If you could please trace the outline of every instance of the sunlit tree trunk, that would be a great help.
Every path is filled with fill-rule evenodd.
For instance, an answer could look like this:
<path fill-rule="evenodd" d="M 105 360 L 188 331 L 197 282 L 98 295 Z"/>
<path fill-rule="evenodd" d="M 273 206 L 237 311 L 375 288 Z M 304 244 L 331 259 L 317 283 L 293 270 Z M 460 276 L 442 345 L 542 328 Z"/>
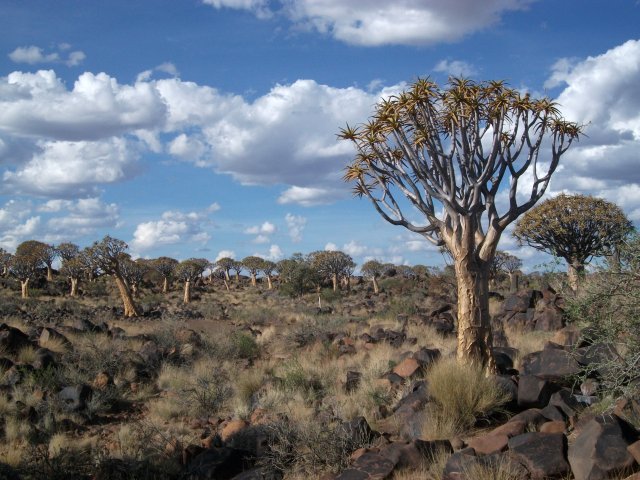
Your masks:
<path fill-rule="evenodd" d="M 169 284 L 168 277 L 164 277 L 162 291 L 163 295 L 164 294 L 168 293 L 169 288 Z"/>
<path fill-rule="evenodd" d="M 78 282 L 79 284 L 78 278 L 72 277 L 70 279 L 71 285 L 70 296 L 75 298 L 78 294 Z"/>
<path fill-rule="evenodd" d="M 124 314 L 125 318 L 137 317 L 141 315 L 136 305 L 129 289 L 126 283 L 122 277 L 118 274 L 114 274 L 115 281 L 122 299 L 123 303 L 124 310 Z"/>
<path fill-rule="evenodd" d="M 25 299 L 29 298 L 29 285 L 28 287 L 29 282 L 29 278 L 28 278 L 24 280 L 21 280 L 21 298 Z"/>
<path fill-rule="evenodd" d="M 333 291 L 336 292 L 338 288 L 338 276 L 335 272 L 333 275 L 332 273 L 332 281 Z"/>
<path fill-rule="evenodd" d="M 518 273 L 514 272 L 508 272 L 510 287 L 510 293 L 515 293 L 518 291 L 519 287 L 519 277 Z"/>
<path fill-rule="evenodd" d="M 250 274 L 251 278 L 251 285 L 255 287 L 257 284 L 256 278 L 256 274 L 254 273 L 252 273 Z"/>
<path fill-rule="evenodd" d="M 223 279 L 225 287 L 227 291 L 230 291 L 230 288 L 228 279 L 226 277 Z"/>
<path fill-rule="evenodd" d="M 372 279 L 374 291 L 375 294 L 378 294 L 379 292 L 380 291 L 378 282 L 376 277 L 374 276 L 373 275 Z"/>
<path fill-rule="evenodd" d="M 568 280 L 570 288 L 575 292 L 578 290 L 581 280 L 584 275 L 584 269 L 585 271 L 584 263 L 577 259 L 573 259 L 568 262 Z"/>
<path fill-rule="evenodd" d="M 184 292 L 183 302 L 186 304 L 190 303 L 191 299 L 191 282 L 192 281 L 189 280 L 185 281 Z"/>
<path fill-rule="evenodd" d="M 49 265 L 47 265 L 47 281 L 53 281 L 53 271 L 51 266 Z"/>
<path fill-rule="evenodd" d="M 266 278 L 267 278 L 268 286 L 268 290 L 272 290 L 273 288 L 272 279 L 270 275 L 267 275 Z"/>

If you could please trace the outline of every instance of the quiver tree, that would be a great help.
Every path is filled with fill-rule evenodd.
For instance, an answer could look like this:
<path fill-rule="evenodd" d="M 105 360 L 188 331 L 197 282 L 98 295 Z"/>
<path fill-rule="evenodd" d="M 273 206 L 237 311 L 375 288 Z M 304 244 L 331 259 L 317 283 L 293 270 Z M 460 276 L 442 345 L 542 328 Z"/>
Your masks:
<path fill-rule="evenodd" d="M 259 271 L 261 271 L 264 262 L 263 258 L 255 256 L 247 256 L 241 261 L 241 265 L 249 272 L 251 281 L 251 285 L 255 287 L 257 283 L 257 275 Z"/>
<path fill-rule="evenodd" d="M 277 271 L 277 266 L 275 262 L 268 260 L 263 260 L 262 267 L 261 265 L 261 270 L 267 280 L 268 286 L 268 290 L 272 290 L 273 288 L 272 278 L 275 271 Z"/>
<path fill-rule="evenodd" d="M 80 253 L 80 249 L 78 245 L 69 242 L 65 242 L 60 244 L 55 248 L 58 256 L 62 261 L 69 260 L 75 257 Z"/>
<path fill-rule="evenodd" d="M 216 266 L 218 266 L 224 272 L 226 281 L 230 281 L 230 273 L 229 273 L 233 266 L 235 262 L 235 260 L 229 257 L 222 257 L 215 262 Z"/>
<path fill-rule="evenodd" d="M 33 240 L 28 240 L 18 245 L 15 254 L 12 258 L 9 270 L 21 283 L 21 298 L 29 298 L 29 282 L 37 275 L 39 270 L 46 267 L 45 258 L 45 252 L 50 247 L 47 244 Z"/>
<path fill-rule="evenodd" d="M 522 266 L 522 261 L 517 257 L 507 252 L 498 250 L 489 264 L 489 278 L 490 282 L 496 282 L 501 274 L 507 273 L 512 287 L 515 286 L 514 275 Z"/>
<path fill-rule="evenodd" d="M 0 276 L 7 276 L 9 272 L 9 268 L 13 255 L 8 252 L 2 248 L 0 248 Z"/>
<path fill-rule="evenodd" d="M 190 303 L 191 299 L 191 288 L 193 283 L 201 276 L 208 266 L 209 264 L 208 260 L 200 258 L 190 258 L 179 263 L 175 272 L 176 277 L 184 282 L 184 293 L 183 302 L 186 304 Z"/>
<path fill-rule="evenodd" d="M 633 229 L 632 225 L 620 208 L 615 204 L 596 197 L 581 195 L 567 195 L 561 194 L 542 203 L 525 214 L 519 221 L 514 231 L 514 235 L 521 244 L 525 243 L 534 248 L 564 259 L 567 263 L 569 285 L 575 291 L 578 287 L 580 278 L 584 273 L 585 265 L 594 257 L 609 255 Z"/>
<path fill-rule="evenodd" d="M 169 284 L 172 277 L 178 264 L 179 264 L 178 260 L 168 257 L 164 256 L 158 258 L 154 260 L 150 263 L 151 267 L 161 275 L 163 280 L 162 293 L 165 294 L 169 291 Z"/>
<path fill-rule="evenodd" d="M 542 197 L 562 155 L 580 134 L 580 126 L 563 120 L 555 103 L 546 98 L 534 99 L 496 81 L 477 83 L 466 79 L 452 78 L 445 89 L 427 79 L 419 79 L 410 90 L 380 102 L 373 117 L 368 123 L 355 128 L 348 126 L 341 131 L 340 137 L 353 143 L 358 154 L 346 170 L 345 180 L 354 183 L 354 193 L 369 198 L 378 213 L 391 224 L 401 226 L 421 235 L 438 246 L 445 245 L 453 257 L 458 291 L 458 359 L 466 363 L 478 363 L 494 370 L 490 347 L 492 342 L 488 304 L 488 268 L 503 230 Z M 499 208 L 496 200 L 502 184 L 507 184 L 506 193 L 508 200 L 504 208 Z M 545 138 L 544 166 L 538 159 Z M 415 208 L 423 215 L 419 222 L 413 221 Z M 528 180 L 518 189 L 526 171 Z"/>
<path fill-rule="evenodd" d="M 369 260 L 362 265 L 361 270 L 363 276 L 372 280 L 375 295 L 380 292 L 378 281 L 384 270 L 384 265 L 379 262 L 375 260 Z"/>
<path fill-rule="evenodd" d="M 132 296 L 131 291 L 124 277 L 121 265 L 122 259 L 129 257 L 126 253 L 128 246 L 124 241 L 113 238 L 107 235 L 100 242 L 96 242 L 87 250 L 92 266 L 97 268 L 102 272 L 113 277 L 115 281 L 123 303 L 124 315 L 127 318 L 140 316 L 141 313 Z"/>
<path fill-rule="evenodd" d="M 242 262 L 234 260 L 233 260 L 231 264 L 230 269 L 234 271 L 235 273 L 235 279 L 236 283 L 240 283 L 240 274 L 244 268 Z"/>
<path fill-rule="evenodd" d="M 132 260 L 129 255 L 124 254 L 121 260 L 121 271 L 123 276 L 129 287 L 131 292 L 135 297 L 139 296 L 140 285 L 144 279 L 144 277 L 149 270 L 149 268 L 147 261 L 143 259 Z"/>
<path fill-rule="evenodd" d="M 62 257 L 62 266 L 60 269 L 60 273 L 68 278 L 71 285 L 71 289 L 69 294 L 72 298 L 78 296 L 78 285 L 82 276 L 86 274 L 90 261 L 87 257 L 87 253 L 78 251 L 75 256 L 69 257 Z"/>
<path fill-rule="evenodd" d="M 311 261 L 313 266 L 317 271 L 321 278 L 331 279 L 333 291 L 337 291 L 338 287 L 338 281 L 340 277 L 344 276 L 346 271 L 352 272 L 355 267 L 352 257 L 340 251 L 320 251 L 310 254 Z"/>

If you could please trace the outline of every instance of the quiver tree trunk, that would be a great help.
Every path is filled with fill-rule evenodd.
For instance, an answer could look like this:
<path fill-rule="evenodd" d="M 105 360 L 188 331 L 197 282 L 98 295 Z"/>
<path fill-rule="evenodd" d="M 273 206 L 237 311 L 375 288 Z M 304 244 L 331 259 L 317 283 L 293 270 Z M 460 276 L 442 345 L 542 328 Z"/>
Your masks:
<path fill-rule="evenodd" d="M 333 290 L 335 293 L 338 289 L 338 275 L 334 273 L 333 275 L 332 273 L 332 284 Z"/>
<path fill-rule="evenodd" d="M 510 288 L 510 293 L 515 293 L 518 291 L 519 287 L 519 274 L 515 272 L 508 274 L 509 278 Z"/>
<path fill-rule="evenodd" d="M 125 318 L 137 317 L 140 316 L 140 312 L 133 299 L 131 292 L 123 278 L 117 273 L 113 275 L 115 279 L 122 301 L 123 301 L 124 313 Z"/>
<path fill-rule="evenodd" d="M 378 292 L 380 291 L 378 282 L 376 276 L 372 277 L 372 281 L 375 295 L 376 294 L 380 293 Z"/>
<path fill-rule="evenodd" d="M 457 332 L 457 359 L 463 363 L 473 363 L 487 367 L 489 372 L 495 372 L 495 363 L 490 349 L 492 342 L 489 308 L 488 283 L 488 263 L 475 261 L 472 255 L 465 255 L 455 261 L 455 270 L 456 274 L 458 299 L 457 314 L 458 325 Z"/>
<path fill-rule="evenodd" d="M 29 278 L 28 278 L 24 280 L 21 280 L 21 298 L 25 299 L 29 298 Z"/>
<path fill-rule="evenodd" d="M 571 289 L 575 292 L 578 290 L 581 280 L 584 275 L 585 266 L 584 268 L 584 262 L 577 259 L 573 259 L 568 262 L 568 282 Z"/>
<path fill-rule="evenodd" d="M 186 304 L 190 303 L 191 299 L 191 282 L 192 281 L 189 280 L 185 281 L 184 291 L 183 302 Z"/>
<path fill-rule="evenodd" d="M 228 279 L 226 277 L 223 279 L 225 287 L 227 291 L 230 291 L 230 287 Z"/>
<path fill-rule="evenodd" d="M 169 287 L 169 282 L 167 277 L 164 277 L 163 281 L 162 292 L 164 294 L 168 293 Z"/>
<path fill-rule="evenodd" d="M 70 277 L 70 281 L 71 285 L 70 294 L 71 297 L 76 297 L 78 294 L 78 289 L 79 279 L 75 277 Z"/>
<path fill-rule="evenodd" d="M 268 290 L 272 290 L 273 288 L 272 280 L 271 275 L 267 275 L 266 278 L 267 278 L 268 286 Z"/>
<path fill-rule="evenodd" d="M 251 273 L 251 284 L 254 288 L 257 284 L 256 277 L 256 275 L 255 273 Z"/>
<path fill-rule="evenodd" d="M 351 291 L 351 276 L 349 275 L 347 275 L 342 278 L 342 283 L 344 287 L 347 291 Z"/>
<path fill-rule="evenodd" d="M 53 270 L 51 266 L 49 265 L 47 265 L 47 277 L 46 277 L 49 282 L 53 281 Z"/>

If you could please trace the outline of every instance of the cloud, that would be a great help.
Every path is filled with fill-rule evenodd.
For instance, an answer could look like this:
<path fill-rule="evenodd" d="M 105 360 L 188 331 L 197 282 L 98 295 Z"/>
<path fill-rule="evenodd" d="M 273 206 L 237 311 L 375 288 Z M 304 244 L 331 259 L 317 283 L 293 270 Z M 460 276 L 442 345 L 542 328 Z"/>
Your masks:
<path fill-rule="evenodd" d="M 288 213 L 287 213 L 285 217 L 285 221 L 287 225 L 289 235 L 291 239 L 294 243 L 300 242 L 302 239 L 302 234 L 307 222 L 306 218 L 302 216 L 298 216 Z"/>
<path fill-rule="evenodd" d="M 202 229 L 208 221 L 205 215 L 194 212 L 185 213 L 177 211 L 167 211 L 162 214 L 161 220 L 144 222 L 137 225 L 131 243 L 132 248 L 142 251 L 150 250 L 153 248 L 164 245 L 173 245 L 186 242 L 192 242 L 204 244 L 210 239 L 210 235 Z"/>
<path fill-rule="evenodd" d="M 108 204 L 104 203 L 98 198 L 88 198 L 75 201 L 50 201 L 45 204 L 45 209 L 40 211 L 59 212 L 66 209 L 68 215 L 50 218 L 46 225 L 48 241 L 70 240 L 95 233 L 99 228 L 116 228 L 119 223 L 120 214 L 118 206 L 114 203 Z"/>
<path fill-rule="evenodd" d="M 553 192 L 560 192 L 594 194 L 618 203 L 637 221 L 637 214 L 640 210 L 640 170 L 638 166 L 638 152 L 640 148 L 640 40 L 630 40 L 599 55 L 580 60 L 575 58 L 558 60 L 554 65 L 548 84 L 565 86 L 556 98 L 564 116 L 568 119 L 585 125 L 585 135 L 561 158 L 561 167 L 552 179 Z"/>
<path fill-rule="evenodd" d="M 324 248 L 325 251 L 338 251 L 338 248 L 336 244 L 331 242 L 330 242 L 326 244 Z"/>
<path fill-rule="evenodd" d="M 296 24 L 298 28 L 315 30 L 349 44 L 372 46 L 393 44 L 400 45 L 428 45 L 459 40 L 465 36 L 492 26 L 499 22 L 502 15 L 510 11 L 525 9 L 533 0 L 488 0 L 481 2 L 474 0 L 459 0 L 454 2 L 444 0 L 432 1 L 398 0 L 391 2 L 384 0 L 361 0 L 357 2 L 346 2 L 342 0 L 281 0 L 277 2 L 269 2 L 265 0 L 205 0 L 204 3 L 220 8 L 224 7 L 247 10 L 262 18 L 267 18 L 277 11 L 283 14 Z"/>
<path fill-rule="evenodd" d="M 133 176 L 137 171 L 138 154 L 135 147 L 123 138 L 113 138 L 108 140 L 91 142 L 83 141 L 73 142 L 61 141 L 40 143 L 40 150 L 27 163 L 12 171 L 7 170 L 3 174 L 3 185 L 0 192 L 71 198 L 95 193 L 97 185 L 117 182 Z"/>
<path fill-rule="evenodd" d="M 276 230 L 276 226 L 270 222 L 266 221 L 262 225 L 249 227 L 250 228 L 245 229 L 244 233 L 253 235 L 258 234 L 264 234 L 268 235 L 273 234 Z"/>
<path fill-rule="evenodd" d="M 216 262 L 222 258 L 226 258 L 225 257 L 234 259 L 236 257 L 236 253 L 234 251 L 230 250 L 223 250 L 219 251 L 214 261 Z"/>
<path fill-rule="evenodd" d="M 466 62 L 457 60 L 450 61 L 446 60 L 442 60 L 434 67 L 434 71 L 447 74 L 448 76 L 461 77 L 466 77 L 464 78 L 472 77 L 477 75 L 477 70 L 470 64 Z"/>
<path fill-rule="evenodd" d="M 312 206 L 329 204 L 344 196 L 346 192 L 335 189 L 310 187 L 304 187 L 292 186 L 285 190 L 279 197 L 277 201 L 281 204 L 298 204 L 307 207 Z"/>
<path fill-rule="evenodd" d="M 9 54 L 9 58 L 16 63 L 25 63 L 31 65 L 46 63 L 63 63 L 69 66 L 77 66 L 85 60 L 86 56 L 84 52 L 80 51 L 73 51 L 68 53 L 66 59 L 61 54 L 72 46 L 68 44 L 59 44 L 57 52 L 45 53 L 42 48 L 35 46 L 28 46 L 18 47 Z"/>

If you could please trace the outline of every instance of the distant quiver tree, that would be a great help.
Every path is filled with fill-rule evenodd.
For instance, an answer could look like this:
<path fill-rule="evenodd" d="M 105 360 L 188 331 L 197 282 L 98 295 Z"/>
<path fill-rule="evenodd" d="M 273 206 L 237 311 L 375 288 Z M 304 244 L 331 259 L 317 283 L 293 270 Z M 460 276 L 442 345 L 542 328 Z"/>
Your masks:
<path fill-rule="evenodd" d="M 502 233 L 507 226 L 532 207 L 543 195 L 562 155 L 581 134 L 581 126 L 563 119 L 557 105 L 548 98 L 535 99 L 508 87 L 501 81 L 479 82 L 452 77 L 444 89 L 429 79 L 418 79 L 409 90 L 378 102 L 374 116 L 366 123 L 357 127 L 345 126 L 338 137 L 353 142 L 357 154 L 346 170 L 344 179 L 354 184 L 354 193 L 369 198 L 378 213 L 387 221 L 421 235 L 437 246 L 445 245 L 453 257 L 458 289 L 458 317 L 457 358 L 463 363 L 477 363 L 496 370 L 490 349 L 492 341 L 488 303 L 488 269 Z M 506 203 L 499 207 L 497 200 L 501 187 L 506 188 Z M 419 222 L 413 221 L 415 208 L 423 215 Z M 526 171 L 531 182 L 520 182 Z M 542 144 L 546 151 L 539 162 Z M 531 188 L 525 195 L 520 187 Z"/>
<path fill-rule="evenodd" d="M 542 203 L 525 214 L 518 222 L 513 234 L 519 241 L 539 250 L 547 252 L 566 261 L 569 285 L 574 291 L 578 289 L 580 278 L 584 273 L 585 266 L 592 257 L 604 256 L 613 253 L 615 249 L 634 228 L 621 209 L 615 204 L 602 199 L 590 196 L 561 194 Z"/>

